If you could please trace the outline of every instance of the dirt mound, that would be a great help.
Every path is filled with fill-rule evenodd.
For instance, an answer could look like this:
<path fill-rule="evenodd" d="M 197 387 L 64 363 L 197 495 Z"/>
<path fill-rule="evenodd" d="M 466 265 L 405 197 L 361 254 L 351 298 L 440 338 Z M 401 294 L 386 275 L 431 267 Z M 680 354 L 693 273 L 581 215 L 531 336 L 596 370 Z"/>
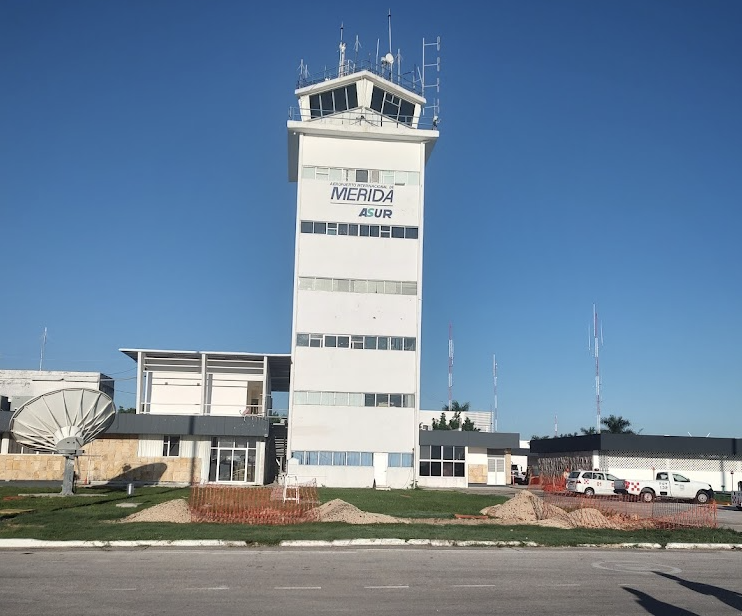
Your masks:
<path fill-rule="evenodd" d="M 526 490 L 520 492 L 514 497 L 503 504 L 482 509 L 481 513 L 502 521 L 503 523 L 520 524 L 529 524 L 552 518 L 562 518 L 566 515 L 565 511 L 555 506 L 547 504 L 540 498 Z"/>
<path fill-rule="evenodd" d="M 120 520 L 121 523 L 136 522 L 159 522 L 182 523 L 191 523 L 191 514 L 187 503 L 185 499 L 175 499 L 142 510 L 134 513 Z"/>
<path fill-rule="evenodd" d="M 311 517 L 323 522 L 343 522 L 351 524 L 401 523 L 408 523 L 408 520 L 394 517 L 389 515 L 366 512 L 340 499 L 334 499 L 316 508 L 310 512 Z"/>

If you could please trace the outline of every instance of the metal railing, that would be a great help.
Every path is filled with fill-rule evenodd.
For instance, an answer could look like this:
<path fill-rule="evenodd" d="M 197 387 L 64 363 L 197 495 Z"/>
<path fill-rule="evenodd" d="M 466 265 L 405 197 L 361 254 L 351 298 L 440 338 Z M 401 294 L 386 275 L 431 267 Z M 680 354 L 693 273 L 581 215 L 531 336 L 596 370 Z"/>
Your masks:
<path fill-rule="evenodd" d="M 367 71 L 418 95 L 422 95 L 422 85 L 419 80 L 414 77 L 415 71 L 406 72 L 401 74 L 395 73 L 394 68 L 384 68 L 388 65 L 377 64 L 369 60 L 347 61 L 341 66 L 337 66 L 315 73 L 302 76 L 297 80 L 297 89 L 302 88 L 333 79 L 360 72 Z"/>
<path fill-rule="evenodd" d="M 292 106 L 288 112 L 288 120 L 293 121 L 303 121 L 318 120 L 335 125 L 356 126 L 370 126 L 403 129 L 422 129 L 437 130 L 437 121 L 433 115 L 420 116 L 416 123 L 414 117 L 406 116 L 396 119 L 382 114 L 373 110 L 366 109 L 359 111 L 343 111 L 330 114 L 321 115 L 320 110 L 313 110 L 309 108 L 303 108 Z M 316 112 L 315 117 L 312 117 L 312 111 Z"/>

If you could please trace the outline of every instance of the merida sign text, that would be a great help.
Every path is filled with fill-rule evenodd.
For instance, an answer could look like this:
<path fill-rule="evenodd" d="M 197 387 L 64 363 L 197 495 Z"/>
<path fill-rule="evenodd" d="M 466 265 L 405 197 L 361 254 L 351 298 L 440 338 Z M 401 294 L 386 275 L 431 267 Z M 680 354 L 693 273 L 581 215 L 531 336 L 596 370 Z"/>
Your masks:
<path fill-rule="evenodd" d="M 331 194 L 330 201 L 337 203 L 350 203 L 354 204 L 358 203 L 379 204 L 393 204 L 394 187 L 374 187 L 338 184 L 331 187 Z"/>

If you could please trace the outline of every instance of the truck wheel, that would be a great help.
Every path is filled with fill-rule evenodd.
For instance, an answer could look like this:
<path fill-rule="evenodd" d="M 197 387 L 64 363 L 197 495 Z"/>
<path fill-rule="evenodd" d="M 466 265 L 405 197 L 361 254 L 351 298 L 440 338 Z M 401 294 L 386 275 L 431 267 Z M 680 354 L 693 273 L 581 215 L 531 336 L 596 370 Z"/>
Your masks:
<path fill-rule="evenodd" d="M 584 495 L 587 497 L 593 497 L 595 493 L 594 489 L 590 488 L 586 488 L 584 492 Z"/>
<path fill-rule="evenodd" d="M 709 495 L 706 491 L 701 490 L 697 494 L 695 498 L 695 502 L 699 504 L 706 504 L 710 501 Z"/>
<path fill-rule="evenodd" d="M 651 490 L 646 490 L 641 492 L 640 497 L 641 501 L 647 503 L 651 503 L 655 499 L 655 495 L 653 491 Z"/>

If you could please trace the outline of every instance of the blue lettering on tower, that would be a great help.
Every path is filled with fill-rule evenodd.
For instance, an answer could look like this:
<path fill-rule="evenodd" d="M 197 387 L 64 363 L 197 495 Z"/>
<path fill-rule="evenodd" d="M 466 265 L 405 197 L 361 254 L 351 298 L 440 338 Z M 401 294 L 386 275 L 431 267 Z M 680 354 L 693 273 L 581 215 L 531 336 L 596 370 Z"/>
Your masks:
<path fill-rule="evenodd" d="M 358 203 L 368 203 L 381 204 L 385 203 L 392 204 L 393 200 L 394 188 L 363 187 L 342 185 L 333 185 L 331 189 L 331 195 L 330 200 L 335 202 Z"/>

